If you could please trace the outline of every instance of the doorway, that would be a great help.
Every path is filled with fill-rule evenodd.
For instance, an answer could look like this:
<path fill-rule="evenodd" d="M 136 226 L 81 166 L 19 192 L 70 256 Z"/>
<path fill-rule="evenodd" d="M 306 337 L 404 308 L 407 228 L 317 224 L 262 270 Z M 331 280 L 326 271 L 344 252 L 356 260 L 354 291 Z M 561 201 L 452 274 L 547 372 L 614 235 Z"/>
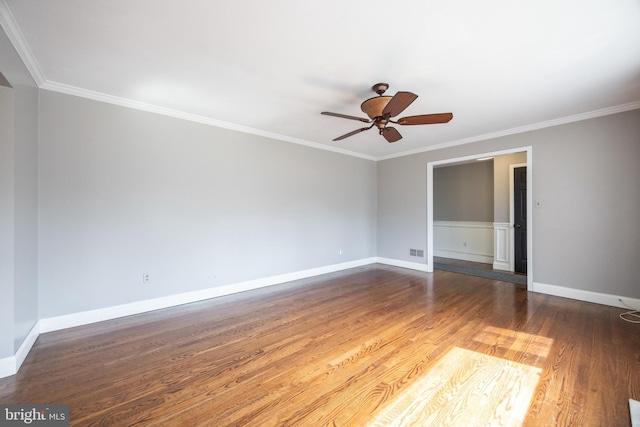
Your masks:
<path fill-rule="evenodd" d="M 524 203 L 524 216 L 529 219 L 527 226 L 523 232 L 525 239 L 523 243 L 526 248 L 527 269 L 528 273 L 526 277 L 527 285 L 527 290 L 533 290 L 533 261 L 532 257 L 533 249 L 533 225 L 531 219 L 533 185 L 532 180 L 532 147 L 530 146 L 499 151 L 480 153 L 479 154 L 430 162 L 427 163 L 427 252 L 427 272 L 433 272 L 434 266 L 433 254 L 434 250 L 433 241 L 433 168 L 439 166 L 476 160 L 481 158 L 525 152 L 527 156 L 526 167 L 527 173 L 523 176 L 528 190 L 523 196 L 526 203 Z"/>

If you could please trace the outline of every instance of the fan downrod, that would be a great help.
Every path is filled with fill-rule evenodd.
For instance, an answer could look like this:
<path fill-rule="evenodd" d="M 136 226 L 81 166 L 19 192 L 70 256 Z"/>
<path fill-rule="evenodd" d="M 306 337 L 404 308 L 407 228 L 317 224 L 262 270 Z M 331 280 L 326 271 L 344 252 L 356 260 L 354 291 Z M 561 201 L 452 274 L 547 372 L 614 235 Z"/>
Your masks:
<path fill-rule="evenodd" d="M 386 83 L 378 83 L 372 86 L 372 90 L 378 94 L 379 96 L 383 95 L 388 88 L 390 86 Z"/>

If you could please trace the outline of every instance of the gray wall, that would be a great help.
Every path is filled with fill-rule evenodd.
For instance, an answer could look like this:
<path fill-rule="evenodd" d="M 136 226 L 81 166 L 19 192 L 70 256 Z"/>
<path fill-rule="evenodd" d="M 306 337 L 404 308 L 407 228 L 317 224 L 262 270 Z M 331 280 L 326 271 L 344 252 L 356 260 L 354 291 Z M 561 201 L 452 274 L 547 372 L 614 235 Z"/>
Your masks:
<path fill-rule="evenodd" d="M 40 224 L 40 317 L 49 317 L 302 270 L 376 256 L 376 162 L 302 146 L 42 90 L 40 106 L 39 194 Z M 150 273 L 152 281 L 142 284 L 142 273 Z"/>
<path fill-rule="evenodd" d="M 38 318 L 38 252 L 37 161 L 38 139 L 37 128 L 38 89 L 4 32 L 0 30 L 0 72 L 12 88 L 2 88 L 2 99 L 0 109 L 2 120 L 0 136 L 0 227 L 1 231 L 0 242 L 0 296 L 0 357 L 12 356 L 24 340 Z"/>
<path fill-rule="evenodd" d="M 526 152 L 497 156 L 493 159 L 494 173 L 494 222 L 508 223 L 510 220 L 510 170 L 509 165 L 522 164 L 527 163 L 527 159 Z M 435 201 L 434 206 L 435 209 Z"/>
<path fill-rule="evenodd" d="M 433 174 L 434 202 L 434 221 L 468 221 L 493 222 L 494 214 L 494 178 L 493 161 L 483 161 L 452 166 L 434 168 Z"/>
<path fill-rule="evenodd" d="M 534 261 L 533 277 L 535 282 L 636 298 L 640 297 L 640 289 L 635 269 L 640 263 L 640 170 L 640 110 L 626 112 L 461 146 L 427 152 L 378 162 L 378 256 L 410 261 L 405 251 L 417 238 L 426 241 L 426 162 L 528 146 L 533 146 L 533 199 L 542 201 L 543 207 L 533 212 Z"/>
<path fill-rule="evenodd" d="M 13 109 L 14 99 L 12 89 L 0 86 L 0 297 L 0 358 L 14 355 L 13 341 L 14 329 L 14 252 L 15 248 L 14 241 L 14 207 L 15 203 L 14 190 L 14 113 Z"/>
<path fill-rule="evenodd" d="M 34 87 L 23 87 L 17 86 L 15 102 L 16 119 L 15 136 L 16 134 L 15 155 L 15 234 L 15 333 L 14 341 L 16 351 L 38 319 L 38 306 L 37 302 L 38 288 L 38 116 L 38 90 Z"/>

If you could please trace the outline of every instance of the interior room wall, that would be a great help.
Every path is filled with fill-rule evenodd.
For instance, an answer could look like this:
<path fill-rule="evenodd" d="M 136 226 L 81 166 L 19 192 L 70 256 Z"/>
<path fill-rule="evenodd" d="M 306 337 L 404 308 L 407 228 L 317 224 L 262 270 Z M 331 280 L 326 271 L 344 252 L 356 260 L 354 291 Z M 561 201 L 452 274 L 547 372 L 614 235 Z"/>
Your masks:
<path fill-rule="evenodd" d="M 510 219 L 510 165 L 519 164 L 527 164 L 526 152 L 497 156 L 493 159 L 494 170 L 494 217 L 493 222 L 509 223 Z"/>
<path fill-rule="evenodd" d="M 38 128 L 37 124 L 38 92 L 35 87 L 18 87 L 15 101 L 16 121 L 15 133 L 16 137 L 14 154 L 15 158 L 14 180 L 15 190 L 15 218 L 14 222 L 15 244 L 15 323 L 14 346 L 17 351 L 38 318 L 38 306 L 36 302 L 38 293 L 38 185 L 37 181 L 38 155 Z"/>
<path fill-rule="evenodd" d="M 434 178 L 434 221 L 476 221 L 493 222 L 494 214 L 494 180 L 493 161 L 483 161 L 443 167 L 434 168 L 433 174 Z"/>
<path fill-rule="evenodd" d="M 512 154 L 496 156 L 491 160 L 434 168 L 434 221 L 450 220 L 461 221 L 472 221 L 509 222 L 510 210 L 510 165 L 527 163 L 526 152 Z"/>
<path fill-rule="evenodd" d="M 385 160 L 378 162 L 378 256 L 409 261 L 406 250 L 415 240 L 426 241 L 426 164 L 430 162 L 530 146 L 532 151 L 533 197 L 543 205 L 533 213 L 534 261 L 533 281 L 539 283 L 636 298 L 640 297 L 640 288 L 634 267 L 640 263 L 640 188 L 640 170 L 637 166 L 640 156 L 640 110 L 634 110 L 484 141 Z"/>
<path fill-rule="evenodd" d="M 38 88 L 4 31 L 0 30 L 0 73 L 4 76 L 3 81 L 11 87 L 3 87 L 2 118 L 2 136 L 0 153 L 2 190 L 0 197 L 0 208 L 3 226 L 1 239 L 0 261 L 2 273 L 0 281 L 0 292 L 3 300 L 0 304 L 0 358 L 13 355 L 24 341 L 38 319 L 38 229 L 37 184 L 38 116 Z"/>
<path fill-rule="evenodd" d="M 358 158 L 57 93 L 42 90 L 40 103 L 39 198 L 40 220 L 40 317 L 50 317 L 219 286 L 376 256 L 376 162 Z M 143 284 L 143 274 L 149 274 L 152 280 Z"/>
<path fill-rule="evenodd" d="M 14 153 L 14 134 L 13 90 L 0 85 L 0 296 L 0 342 L 0 358 L 14 355 L 13 343 L 14 325 L 14 236 L 13 230 L 14 222 L 14 167 L 13 163 Z"/>

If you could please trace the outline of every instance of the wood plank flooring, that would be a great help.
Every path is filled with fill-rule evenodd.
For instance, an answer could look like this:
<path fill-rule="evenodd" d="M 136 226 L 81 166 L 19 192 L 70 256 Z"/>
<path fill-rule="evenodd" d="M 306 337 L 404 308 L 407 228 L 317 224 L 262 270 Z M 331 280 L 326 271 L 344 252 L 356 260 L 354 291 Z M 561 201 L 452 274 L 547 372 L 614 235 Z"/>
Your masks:
<path fill-rule="evenodd" d="M 155 426 L 407 426 L 463 426 L 484 425 L 523 426 L 630 426 L 628 398 L 640 400 L 640 326 L 620 321 L 621 309 L 527 292 L 523 286 L 441 271 L 430 274 L 381 265 L 373 265 L 173 308 L 41 335 L 17 375 L 0 380 L 0 403 L 69 403 L 72 425 Z"/>

